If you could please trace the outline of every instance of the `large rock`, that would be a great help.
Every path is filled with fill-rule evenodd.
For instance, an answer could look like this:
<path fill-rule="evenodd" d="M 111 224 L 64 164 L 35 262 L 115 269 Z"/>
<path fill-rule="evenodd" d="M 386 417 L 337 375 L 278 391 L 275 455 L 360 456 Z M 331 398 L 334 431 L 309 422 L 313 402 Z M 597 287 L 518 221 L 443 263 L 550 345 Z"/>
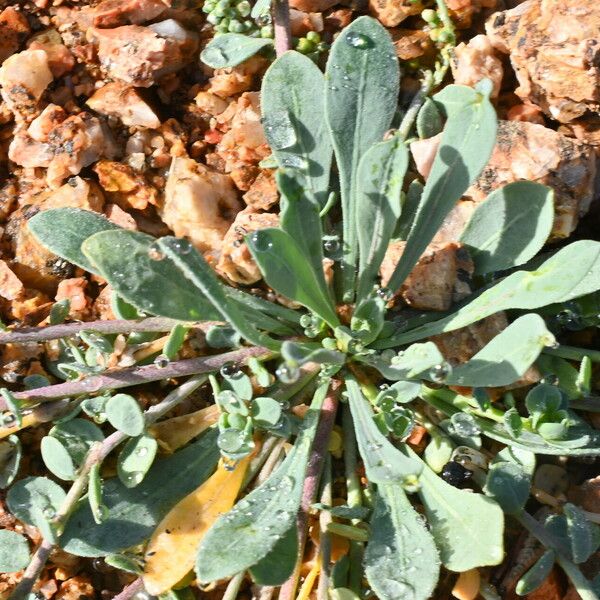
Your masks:
<path fill-rule="evenodd" d="M 588 112 L 597 112 L 600 108 L 600 2 L 596 0 L 528 0 L 512 9 L 494 14 L 486 24 L 487 33 L 496 48 L 509 55 L 519 83 L 516 93 L 525 101 L 538 105 L 551 117 L 563 123 L 568 123 L 583 116 Z"/>

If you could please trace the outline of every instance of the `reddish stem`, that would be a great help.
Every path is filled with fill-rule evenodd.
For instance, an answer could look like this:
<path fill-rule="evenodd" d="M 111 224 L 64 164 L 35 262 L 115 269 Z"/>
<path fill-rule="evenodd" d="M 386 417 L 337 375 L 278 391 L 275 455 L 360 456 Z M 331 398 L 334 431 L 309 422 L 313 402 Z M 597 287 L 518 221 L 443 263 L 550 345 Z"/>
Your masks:
<path fill-rule="evenodd" d="M 280 56 L 284 53 L 292 48 L 292 39 L 290 21 L 290 17 L 289 4 L 288 0 L 273 0 L 273 13 L 274 35 L 274 40 L 276 55 Z"/>
<path fill-rule="evenodd" d="M 310 507 L 316 499 L 330 436 L 334 425 L 338 404 L 338 396 L 341 385 L 340 380 L 334 380 L 330 386 L 330 390 L 323 403 L 321 410 L 319 423 L 313 444 L 311 456 L 308 466 L 305 480 L 300 508 L 297 519 L 297 523 L 299 538 L 299 557 L 294 572 L 282 587 L 278 596 L 279 600 L 294 600 L 308 531 L 308 523 Z"/>

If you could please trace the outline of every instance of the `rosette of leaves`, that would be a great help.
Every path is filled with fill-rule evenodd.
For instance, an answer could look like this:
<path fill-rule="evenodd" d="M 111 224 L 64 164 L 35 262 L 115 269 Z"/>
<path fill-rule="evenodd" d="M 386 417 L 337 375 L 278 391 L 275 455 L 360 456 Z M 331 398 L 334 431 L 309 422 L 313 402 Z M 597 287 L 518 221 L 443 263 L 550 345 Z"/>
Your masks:
<path fill-rule="evenodd" d="M 390 303 L 453 207 L 487 164 L 494 144 L 497 124 L 487 80 L 472 88 L 450 85 L 430 99 L 444 132 L 426 184 L 404 194 L 409 155 L 405 140 L 391 128 L 396 124 L 400 74 L 392 39 L 376 20 L 361 16 L 341 32 L 332 47 L 325 74 L 308 58 L 292 50 L 276 60 L 265 75 L 261 94 L 265 133 L 273 152 L 281 201 L 281 226 L 252 232 L 245 240 L 270 289 L 303 307 L 294 311 L 225 285 L 189 241 L 169 236 L 158 239 L 116 227 L 99 215 L 74 208 L 45 210 L 30 220 L 31 231 L 51 251 L 109 282 L 122 304 L 134 312 L 173 318 L 186 326 L 205 319 L 225 323 L 206 337 L 215 346 L 263 347 L 265 357 L 246 368 L 232 364 L 211 378 L 220 415 L 215 436 L 200 438 L 201 451 L 183 456 L 187 448 L 153 466 L 135 464 L 119 484 L 112 480 L 89 494 L 102 499 L 76 509 L 59 541 L 67 551 L 88 556 L 111 556 L 145 541 L 177 500 L 203 481 L 216 462 L 208 444 L 214 444 L 226 459 L 240 460 L 252 453 L 257 439 L 270 435 L 294 439 L 291 451 L 270 477 L 194 538 L 196 577 L 205 584 L 247 572 L 258 584 L 281 585 L 292 577 L 302 553 L 297 518 L 325 399 L 332 380 L 340 382 L 345 415 L 349 504 L 347 519 L 367 519 L 370 528 L 363 559 L 335 569 L 331 586 L 351 589 L 354 598 L 363 595 L 360 568 L 378 598 L 424 600 L 435 590 L 441 565 L 457 573 L 503 561 L 504 513 L 518 517 L 552 550 L 522 587 L 528 590 L 556 558 L 585 597 L 587 583 L 576 566 L 598 546 L 595 528 L 576 508 L 568 508 L 551 523 L 533 526 L 524 510 L 536 455 L 600 455 L 598 435 L 571 407 L 574 398 L 559 387 L 543 384 L 531 390 L 522 408 L 507 398 L 491 406 L 487 389 L 513 385 L 538 361 L 554 359 L 555 339 L 542 316 L 544 308 L 578 300 L 600 289 L 600 242 L 580 240 L 536 258 L 550 231 L 553 213 L 552 191 L 534 183 L 512 184 L 492 194 L 475 213 L 462 236 L 473 256 L 480 284 L 472 294 L 445 314 L 400 315 Z M 509 311 L 511 323 L 467 362 L 451 367 L 430 337 L 472 325 L 499 311 Z M 477 481 L 482 493 L 459 489 L 438 476 L 456 445 L 480 448 L 484 437 L 507 445 Z M 139 443 L 152 455 L 151 434 L 129 400 L 112 398 L 100 412 L 132 441 L 124 457 L 135 457 Z M 47 446 L 61 444 L 63 459 L 51 469 L 56 476 L 71 479 L 81 461 L 81 444 L 72 449 L 68 436 L 80 423 L 51 430 Z M 406 239 L 405 249 L 389 281 L 382 287 L 378 270 L 391 240 Z M 352 485 L 354 438 L 369 481 L 372 503 L 361 509 L 361 491 Z M 421 457 L 405 442 L 416 422 L 428 428 L 432 440 Z M 160 478 L 184 469 L 188 455 L 205 470 L 192 480 L 179 476 L 167 485 Z M 311 407 L 301 423 L 288 408 L 311 388 L 314 392 Z M 85 443 L 93 445 L 102 433 L 86 426 Z M 28 522 L 43 523 L 44 509 L 31 512 Z M 324 258 L 333 259 L 333 278 L 324 275 Z M 267 392 L 255 397 L 250 376 Z M 48 481 L 47 503 L 60 493 Z M 426 407 L 442 418 L 431 422 Z M 415 501 L 424 507 L 424 517 L 413 508 Z M 276 364 L 276 383 L 267 367 Z M 330 176 L 333 161 L 340 179 Z"/>

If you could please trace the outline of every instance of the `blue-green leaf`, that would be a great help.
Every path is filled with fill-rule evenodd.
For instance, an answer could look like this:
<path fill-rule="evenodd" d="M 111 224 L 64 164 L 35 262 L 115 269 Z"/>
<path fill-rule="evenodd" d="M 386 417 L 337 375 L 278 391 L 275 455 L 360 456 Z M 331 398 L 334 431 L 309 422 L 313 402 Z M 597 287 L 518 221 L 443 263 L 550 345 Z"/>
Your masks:
<path fill-rule="evenodd" d="M 586 518 L 584 511 L 571 503 L 566 503 L 563 509 L 566 518 L 567 528 L 567 533 L 570 544 L 571 554 L 574 562 L 578 564 L 586 561 L 596 549 L 596 544 L 594 544 L 594 538 L 592 533 L 591 524 Z"/>
<path fill-rule="evenodd" d="M 298 175 L 305 189 L 313 194 L 320 207 L 324 206 L 328 195 L 332 156 L 332 145 L 326 128 L 325 113 L 325 80 L 323 74 L 311 59 L 295 51 L 291 51 L 283 54 L 270 66 L 263 77 L 261 91 L 261 108 L 265 133 L 268 142 L 279 165 L 286 168 L 290 167 L 298 169 Z"/>
<path fill-rule="evenodd" d="M 13 531 L 4 529 L 0 531 L 0 573 L 13 573 L 22 570 L 28 565 L 30 558 L 29 546 L 25 537 Z"/>
<path fill-rule="evenodd" d="M 485 487 L 485 493 L 494 499 L 508 515 L 521 512 L 529 496 L 530 490 L 530 478 L 526 472 L 517 464 L 513 462 L 500 462 L 490 466 L 487 477 Z"/>
<path fill-rule="evenodd" d="M 28 227 L 37 239 L 53 253 L 73 263 L 91 273 L 100 274 L 94 265 L 82 251 L 82 244 L 87 238 L 99 232 L 120 229 L 116 225 L 98 213 L 76 208 L 57 208 L 41 211 L 28 221 Z"/>
<path fill-rule="evenodd" d="M 247 238 L 247 243 L 267 283 L 279 293 L 286 297 L 302 304 L 314 312 L 333 327 L 339 326 L 339 321 L 329 297 L 322 289 L 311 266 L 304 259 L 302 250 L 292 237 L 281 229 L 267 228 L 258 231 Z"/>
<path fill-rule="evenodd" d="M 537 561 L 518 581 L 516 586 L 516 590 L 517 595 L 522 596 L 528 595 L 538 589 L 550 574 L 555 561 L 555 551 L 549 548 Z"/>
<path fill-rule="evenodd" d="M 455 112 L 449 115 L 440 144 L 424 189 L 422 198 L 408 237 L 405 249 L 397 266 L 388 283 L 388 287 L 394 291 L 398 290 L 440 227 L 444 219 L 472 182 L 477 178 L 489 159 L 495 142 L 497 123 L 495 110 L 487 97 L 470 88 L 465 88 L 470 99 Z"/>
<path fill-rule="evenodd" d="M 467 362 L 454 368 L 443 382 L 449 385 L 456 385 L 474 387 L 496 387 L 510 385 L 519 379 L 535 361 L 545 346 L 551 345 L 554 341 L 554 337 L 548 330 L 543 319 L 538 315 L 531 313 L 520 317 L 495 337 L 481 350 Z"/>
<path fill-rule="evenodd" d="M 430 98 L 426 98 L 422 106 L 417 115 L 416 124 L 417 132 L 420 138 L 424 139 L 432 137 L 436 135 L 442 131 L 443 127 L 442 119 L 439 111 L 434 101 Z"/>
<path fill-rule="evenodd" d="M 107 419 L 113 427 L 129 436 L 137 436 L 141 435 L 145 427 L 145 421 L 143 413 L 136 399 L 127 394 L 116 394 L 109 399 L 106 404 L 106 413 Z"/>
<path fill-rule="evenodd" d="M 517 181 L 509 184 L 491 193 L 485 201 L 478 205 L 461 235 L 460 241 L 466 245 L 474 262 L 476 274 L 482 274 L 511 268 L 522 264 L 533 258 L 543 246 L 551 232 L 554 216 L 553 190 L 549 187 L 528 181 Z"/>
<path fill-rule="evenodd" d="M 130 439 L 125 445 L 118 456 L 117 469 L 118 477 L 125 486 L 131 488 L 139 485 L 152 465 L 156 455 L 158 447 L 157 441 L 152 437 L 148 435 L 143 435 Z"/>
<path fill-rule="evenodd" d="M 226 33 L 215 37 L 210 41 L 201 53 L 200 58 L 205 64 L 213 68 L 224 68 L 236 66 L 258 53 L 262 49 L 273 45 L 273 40 L 264 38 L 254 38 L 247 35 L 232 33 Z"/>
<path fill-rule="evenodd" d="M 354 294 L 355 269 L 358 257 L 357 185 L 359 161 L 368 148 L 380 141 L 391 123 L 396 110 L 399 85 L 399 73 L 398 60 L 392 40 L 385 28 L 375 19 L 364 16 L 356 19 L 338 35 L 331 48 L 326 71 L 326 115 L 332 138 L 340 179 L 343 220 L 344 256 L 343 287 L 347 301 L 351 301 Z"/>
<path fill-rule="evenodd" d="M 374 511 L 371 522 L 371 532 L 364 559 L 366 577 L 373 590 L 381 600 L 426 600 L 431 597 L 438 580 L 440 560 L 433 538 L 422 521 L 420 516 L 414 509 L 400 486 L 387 484 L 378 486 Z"/>
<path fill-rule="evenodd" d="M 422 470 L 422 465 L 413 457 L 407 456 L 402 450 L 396 449 L 381 432 L 373 419 L 373 412 L 369 403 L 363 395 L 357 382 L 353 378 L 347 377 L 346 384 L 349 396 L 349 403 L 352 414 L 358 447 L 363 460 L 369 482 L 385 484 L 396 483 L 411 485 Z"/>
<path fill-rule="evenodd" d="M 365 152 L 360 161 L 358 169 L 356 208 L 356 216 L 358 224 L 359 265 L 358 298 L 365 298 L 371 291 L 380 266 L 401 213 L 401 195 L 404 178 L 408 164 L 408 152 L 405 144 L 400 135 L 396 135 L 373 146 Z"/>
<path fill-rule="evenodd" d="M 219 320 L 222 316 L 198 291 L 189 285 L 189 280 L 156 248 L 154 238 L 139 232 L 124 230 L 115 230 L 98 233 L 86 239 L 82 246 L 83 253 L 118 294 L 135 307 L 149 313 L 185 321 L 208 320 Z"/>

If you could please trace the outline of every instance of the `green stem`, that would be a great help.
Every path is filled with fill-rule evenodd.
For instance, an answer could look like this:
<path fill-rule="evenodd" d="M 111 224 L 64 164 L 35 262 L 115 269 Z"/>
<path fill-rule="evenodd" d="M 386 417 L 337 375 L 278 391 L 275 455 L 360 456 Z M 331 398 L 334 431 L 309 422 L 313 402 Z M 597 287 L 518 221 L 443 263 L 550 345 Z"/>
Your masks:
<path fill-rule="evenodd" d="M 317 600 L 328 600 L 328 592 L 330 584 L 331 570 L 331 537 L 328 531 L 328 527 L 332 521 L 331 511 L 326 510 L 322 510 L 319 515 L 321 567 L 317 591 Z M 332 466 L 331 455 L 327 452 L 322 479 L 322 489 L 320 501 L 324 505 L 331 506 L 333 500 L 332 483 L 332 474 L 331 470 Z"/>
<path fill-rule="evenodd" d="M 332 522 L 327 525 L 327 531 L 358 542 L 367 542 L 369 538 L 368 532 L 361 528 L 351 525 L 342 524 L 334 522 Z"/>
<path fill-rule="evenodd" d="M 577 347 L 560 345 L 556 348 L 545 348 L 543 352 L 550 355 L 560 357 L 569 360 L 581 361 L 587 355 L 592 362 L 600 362 L 600 351 Z"/>
<path fill-rule="evenodd" d="M 245 572 L 242 571 L 231 578 L 223 595 L 222 600 L 236 600 L 237 597 L 245 576 Z"/>

